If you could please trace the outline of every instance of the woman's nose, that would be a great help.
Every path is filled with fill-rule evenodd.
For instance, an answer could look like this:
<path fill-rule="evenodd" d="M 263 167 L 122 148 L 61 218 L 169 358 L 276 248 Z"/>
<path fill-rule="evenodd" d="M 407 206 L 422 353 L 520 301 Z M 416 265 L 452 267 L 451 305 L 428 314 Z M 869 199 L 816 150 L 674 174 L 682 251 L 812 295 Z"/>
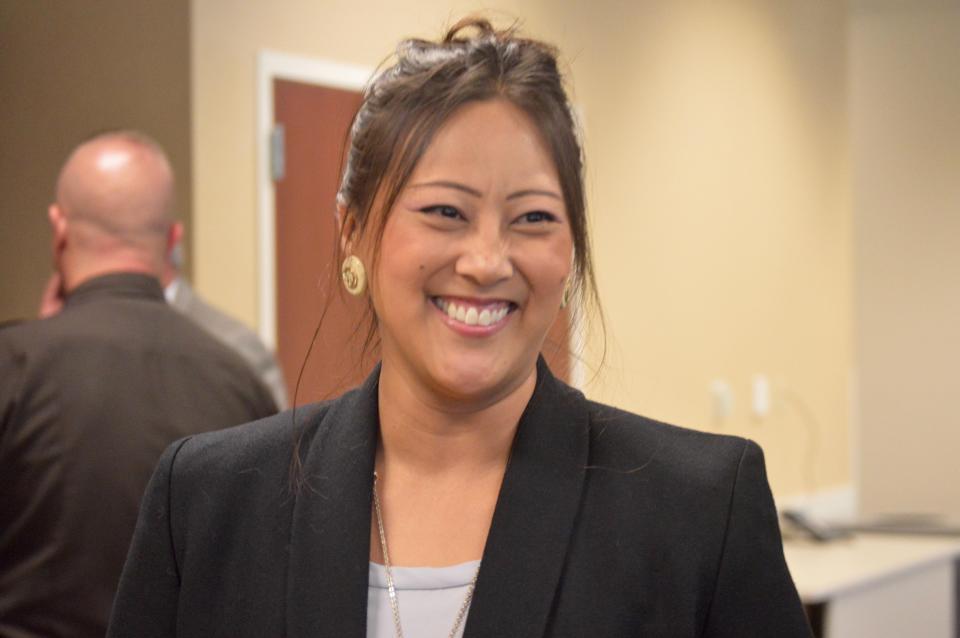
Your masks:
<path fill-rule="evenodd" d="M 513 275 L 513 265 L 510 257 L 508 241 L 499 228 L 477 228 L 465 239 L 461 253 L 456 262 L 456 273 L 470 279 L 479 286 L 487 287 L 509 278 Z"/>

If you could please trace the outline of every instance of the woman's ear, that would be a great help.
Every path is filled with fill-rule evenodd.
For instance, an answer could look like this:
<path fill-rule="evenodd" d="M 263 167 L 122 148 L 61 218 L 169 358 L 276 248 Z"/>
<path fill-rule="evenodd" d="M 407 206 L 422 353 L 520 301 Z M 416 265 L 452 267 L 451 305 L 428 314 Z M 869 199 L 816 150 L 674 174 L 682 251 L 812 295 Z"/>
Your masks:
<path fill-rule="evenodd" d="M 345 205 L 338 203 L 336 209 L 336 218 L 340 241 L 340 249 L 343 254 L 349 254 L 353 244 L 354 234 L 356 230 L 356 220 L 354 216 Z"/>

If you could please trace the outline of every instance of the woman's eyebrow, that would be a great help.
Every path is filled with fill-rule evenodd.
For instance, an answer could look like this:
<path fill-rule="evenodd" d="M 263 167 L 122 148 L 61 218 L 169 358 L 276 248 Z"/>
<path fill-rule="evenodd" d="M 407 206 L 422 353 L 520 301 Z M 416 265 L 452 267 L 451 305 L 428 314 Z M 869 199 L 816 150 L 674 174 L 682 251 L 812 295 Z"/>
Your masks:
<path fill-rule="evenodd" d="M 466 185 L 456 182 L 444 180 L 435 180 L 437 181 L 424 182 L 410 185 L 410 188 L 437 187 L 444 187 L 458 190 L 479 198 L 483 195 L 480 191 Z"/>
<path fill-rule="evenodd" d="M 482 193 L 476 189 L 461 183 L 447 180 L 437 180 L 435 181 L 423 182 L 415 184 L 411 184 L 409 188 L 440 187 L 451 188 L 468 194 L 478 198 L 482 197 Z M 523 189 L 509 194 L 505 199 L 510 200 L 528 196 L 545 196 L 560 200 L 563 198 L 557 193 L 551 190 L 535 189 Z"/>
<path fill-rule="evenodd" d="M 526 189 L 524 190 L 517 191 L 508 195 L 506 199 L 509 200 L 529 196 L 545 196 L 554 198 L 559 200 L 563 200 L 560 195 L 553 191 L 537 189 Z"/>

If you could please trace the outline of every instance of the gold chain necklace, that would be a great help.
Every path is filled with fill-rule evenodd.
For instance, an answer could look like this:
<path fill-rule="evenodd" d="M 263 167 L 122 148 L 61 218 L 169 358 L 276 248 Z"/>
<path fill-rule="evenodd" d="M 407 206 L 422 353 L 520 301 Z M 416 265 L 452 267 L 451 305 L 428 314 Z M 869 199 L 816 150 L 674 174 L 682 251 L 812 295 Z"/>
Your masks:
<path fill-rule="evenodd" d="M 392 567 L 390 562 L 377 487 L 377 483 L 379 479 L 378 474 L 374 471 L 373 498 L 380 543 L 384 561 L 384 565 L 388 589 L 388 595 L 391 607 L 394 625 L 395 638 L 404 638 L 400 619 L 399 604 L 392 573 Z M 467 592 L 455 618 L 453 626 L 448 634 L 448 638 L 455 638 L 457 632 L 462 624 L 472 599 L 479 573 L 479 565 L 468 587 Z"/>

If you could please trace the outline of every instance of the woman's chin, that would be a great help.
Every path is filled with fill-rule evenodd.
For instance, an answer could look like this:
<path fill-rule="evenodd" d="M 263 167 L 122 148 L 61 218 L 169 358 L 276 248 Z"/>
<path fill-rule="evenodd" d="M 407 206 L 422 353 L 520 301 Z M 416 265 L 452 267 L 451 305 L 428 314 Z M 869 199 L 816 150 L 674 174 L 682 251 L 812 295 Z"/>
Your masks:
<path fill-rule="evenodd" d="M 442 394 L 452 400 L 469 403 L 474 405 L 478 403 L 484 404 L 494 402 L 501 399 L 524 382 L 530 373 L 519 371 L 499 362 L 460 360 L 442 366 L 435 377 L 436 385 Z"/>

